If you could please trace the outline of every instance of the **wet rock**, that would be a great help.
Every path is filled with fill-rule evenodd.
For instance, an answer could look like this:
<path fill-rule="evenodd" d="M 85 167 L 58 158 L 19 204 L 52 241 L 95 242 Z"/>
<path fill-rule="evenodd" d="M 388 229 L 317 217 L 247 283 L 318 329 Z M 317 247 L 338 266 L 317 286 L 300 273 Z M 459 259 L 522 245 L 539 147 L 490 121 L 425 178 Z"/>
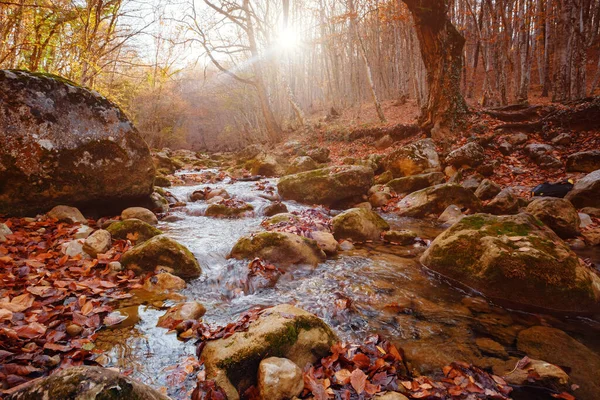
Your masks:
<path fill-rule="evenodd" d="M 588 207 L 593 207 L 600 208 L 600 169 L 599 169 L 590 173 L 575 183 L 573 189 L 564 197 L 568 200 L 577 208 Z"/>
<path fill-rule="evenodd" d="M 440 166 L 439 157 L 434 142 L 430 139 L 422 139 L 393 152 L 384 158 L 383 162 L 385 169 L 391 171 L 394 177 L 400 177 L 413 175 L 427 172 L 440 171 Z"/>
<path fill-rule="evenodd" d="M 325 259 L 325 253 L 320 249 L 315 240 L 289 233 L 273 232 L 263 232 L 250 236 L 245 236 L 239 239 L 231 251 L 229 257 L 239 259 L 253 259 L 257 257 L 261 258 L 269 262 L 282 265 L 303 264 L 308 264 L 315 265 Z"/>
<path fill-rule="evenodd" d="M 148 291 L 162 293 L 177 290 L 181 290 L 186 288 L 186 283 L 183 279 L 171 274 L 167 272 L 162 272 L 151 277 L 144 282 L 143 288 Z"/>
<path fill-rule="evenodd" d="M 391 230 L 382 232 L 382 238 L 384 241 L 393 243 L 401 245 L 409 245 L 414 243 L 417 236 L 415 232 L 408 230 Z"/>
<path fill-rule="evenodd" d="M 310 171 L 318 168 L 318 164 L 315 160 L 308 156 L 301 156 L 294 159 L 290 165 L 286 170 L 286 174 L 294 174 L 296 173 Z"/>
<path fill-rule="evenodd" d="M 521 367 L 518 364 L 509 374 L 502 376 L 508 384 L 519 386 L 535 386 L 549 389 L 556 392 L 570 392 L 570 380 L 568 375 L 559 367 L 541 360 L 529 359 L 528 363 Z"/>
<path fill-rule="evenodd" d="M 306 155 L 310 157 L 314 160 L 319 163 L 326 163 L 330 161 L 330 151 L 328 148 L 321 147 L 308 150 Z"/>
<path fill-rule="evenodd" d="M 168 400 L 170 399 L 152 388 L 123 375 L 111 369 L 87 366 L 78 366 L 61 370 L 46 378 L 31 381 L 18 391 L 8 396 L 6 400 L 74 399 L 81 400 L 85 399 L 128 400 L 136 399 L 153 400 Z"/>
<path fill-rule="evenodd" d="M 567 200 L 559 198 L 547 197 L 534 199 L 527 207 L 526 211 L 536 217 L 543 222 L 550 228 L 560 237 L 564 239 L 578 235 L 579 231 L 580 219 L 578 213 L 571 203 Z"/>
<path fill-rule="evenodd" d="M 164 235 L 158 235 L 130 249 L 123 254 L 121 258 L 122 265 L 126 268 L 148 272 L 154 271 L 158 266 L 165 267 L 172 269 L 174 275 L 178 276 L 185 279 L 198 277 L 201 273 L 201 269 L 194 255 L 184 246 L 172 239 Z"/>
<path fill-rule="evenodd" d="M 218 385 L 226 392 L 228 399 L 233 400 L 239 399 L 239 394 L 236 388 L 242 393 L 255 382 L 260 363 L 264 359 L 270 357 L 281 357 L 289 359 L 301 368 L 328 354 L 330 347 L 338 339 L 327 325 L 316 316 L 294 306 L 283 304 L 264 311 L 256 321 L 252 322 L 246 332 L 237 332 L 227 338 L 208 341 L 200 357 L 204 363 L 208 379 L 215 379 Z"/>
<path fill-rule="evenodd" d="M 354 208 L 343 212 L 336 216 L 332 220 L 333 234 L 336 239 L 350 239 L 354 241 L 363 242 L 367 240 L 378 240 L 382 232 L 389 229 L 388 223 L 376 213 L 362 208 Z"/>
<path fill-rule="evenodd" d="M 170 308 L 166 313 L 159 317 L 157 325 L 159 327 L 168 327 L 173 326 L 183 321 L 190 320 L 199 320 L 206 312 L 205 308 L 200 302 L 195 301 L 178 304 Z"/>
<path fill-rule="evenodd" d="M 532 159 L 535 163 L 544 168 L 551 169 L 558 169 L 562 168 L 562 162 L 553 156 L 553 147 L 546 144 L 534 143 L 526 146 L 525 149 L 526 154 Z"/>
<path fill-rule="evenodd" d="M 600 357 L 592 350 L 560 330 L 553 328 L 541 326 L 536 326 L 520 332 L 517 341 L 517 349 L 532 358 L 542 360 L 571 369 L 570 374 L 572 382 L 581 387 L 575 392 L 578 399 L 587 400 L 595 400 L 600 392 Z"/>
<path fill-rule="evenodd" d="M 114 239 L 126 240 L 130 240 L 139 244 L 144 242 L 154 237 L 162 234 L 163 232 L 153 226 L 148 224 L 145 222 L 138 219 L 126 219 L 122 221 L 115 222 L 108 226 L 107 231 L 111 234 Z"/>
<path fill-rule="evenodd" d="M 58 205 L 60 206 L 56 206 L 47 212 L 47 216 L 54 219 L 58 220 L 59 222 L 76 223 L 87 224 L 87 220 L 77 208 L 63 205 Z"/>
<path fill-rule="evenodd" d="M 330 232 L 313 231 L 311 234 L 311 238 L 315 240 L 319 248 L 323 250 L 326 254 L 331 255 L 336 253 L 338 248 L 338 243 L 334 236 Z"/>
<path fill-rule="evenodd" d="M 270 357 L 260 361 L 258 372 L 258 388 L 262 399 L 279 400 L 289 399 L 299 395 L 304 388 L 304 383 L 302 371 L 295 363 L 285 358 L 274 357 Z"/>
<path fill-rule="evenodd" d="M 393 180 L 393 175 L 390 171 L 386 171 L 384 172 L 375 178 L 375 183 L 378 184 L 386 184 Z"/>
<path fill-rule="evenodd" d="M 551 140 L 551 141 L 553 145 L 562 146 L 566 146 L 570 145 L 573 140 L 572 136 L 569 133 L 563 132 Z"/>
<path fill-rule="evenodd" d="M 461 220 L 465 216 L 460 208 L 455 205 L 449 205 L 439 217 L 438 220 L 439 222 L 451 225 Z"/>
<path fill-rule="evenodd" d="M 475 192 L 476 197 L 483 201 L 488 200 L 493 198 L 500 193 L 501 189 L 500 185 L 499 185 L 492 181 L 488 179 L 484 179 L 477 188 Z"/>
<path fill-rule="evenodd" d="M 162 213 L 167 213 L 169 210 L 169 201 L 159 193 L 157 192 L 153 192 L 150 196 L 148 200 L 151 209 L 157 212 Z"/>
<path fill-rule="evenodd" d="M 244 217 L 253 213 L 254 207 L 250 204 L 240 201 L 230 202 L 226 200 L 221 200 L 217 203 L 214 203 L 209 205 L 205 211 L 205 216 L 208 216 L 218 218 L 239 218 Z"/>
<path fill-rule="evenodd" d="M 504 359 L 508 359 L 509 355 L 504 346 L 497 342 L 491 339 L 487 338 L 477 338 L 475 341 L 476 346 L 479 348 L 482 353 L 496 357 Z"/>
<path fill-rule="evenodd" d="M 110 249 L 112 242 L 111 234 L 108 231 L 100 229 L 91 234 L 85 241 L 82 248 L 88 254 L 92 257 L 96 257 L 99 253 L 100 254 L 104 253 Z"/>
<path fill-rule="evenodd" d="M 151 211 L 145 208 L 141 207 L 131 207 L 122 211 L 121 216 L 121 220 L 132 219 L 137 219 L 142 221 L 150 225 L 155 226 L 158 224 L 158 220 L 155 214 Z"/>
<path fill-rule="evenodd" d="M 480 201 L 474 196 L 473 192 L 459 185 L 453 184 L 441 184 L 411 193 L 402 199 L 398 204 L 400 214 L 405 216 L 416 217 L 423 217 L 429 214 L 440 214 L 450 205 L 454 205 L 474 211 L 478 211 L 481 207 Z"/>
<path fill-rule="evenodd" d="M 590 150 L 572 154 L 567 157 L 566 166 L 567 172 L 583 172 L 587 173 L 592 172 L 600 168 L 600 150 Z"/>
<path fill-rule="evenodd" d="M 511 188 L 505 188 L 498 193 L 491 201 L 484 206 L 484 210 L 485 212 L 497 215 L 503 215 L 516 214 L 519 210 L 519 198 L 516 196 Z"/>
<path fill-rule="evenodd" d="M 268 217 L 283 213 L 287 213 L 288 211 L 286 205 L 282 203 L 277 201 L 270 204 L 264 208 L 263 214 Z"/>
<path fill-rule="evenodd" d="M 80 325 L 76 324 L 70 324 L 66 327 L 66 331 L 69 336 L 74 337 L 79 335 L 83 330 L 83 329 Z"/>
<path fill-rule="evenodd" d="M 207 193 L 205 197 L 205 200 L 210 200 L 216 197 L 220 197 L 223 199 L 228 199 L 230 198 L 230 194 L 223 188 L 216 188 Z"/>
<path fill-rule="evenodd" d="M 0 195 L 0 214 L 15 215 L 26 215 L 44 211 L 53 206 L 61 204 L 100 208 L 111 202 L 139 201 L 151 193 L 155 174 L 154 168 L 148 147 L 135 128 L 118 107 L 97 93 L 61 78 L 46 74 L 0 70 L 0 104 L 3 111 L 0 115 L 0 177 L 4 187 Z"/>
<path fill-rule="evenodd" d="M 157 174 L 154 180 L 154 186 L 163 187 L 171 187 L 172 185 L 171 181 L 164 175 L 160 174 Z"/>
<path fill-rule="evenodd" d="M 191 194 L 189 199 L 193 202 L 205 200 L 206 199 L 206 195 L 204 191 L 205 190 L 196 190 Z"/>
<path fill-rule="evenodd" d="M 355 247 L 350 241 L 344 240 L 340 242 L 340 250 L 345 251 L 349 251 L 354 250 Z"/>
<path fill-rule="evenodd" d="M 598 308 L 600 297 L 600 277 L 585 266 L 563 241 L 552 231 L 530 214 L 520 214 L 513 216 L 496 216 L 485 214 L 476 214 L 464 218 L 436 238 L 421 258 L 421 264 L 483 293 L 488 297 L 514 304 L 561 311 L 573 311 L 594 310 Z"/>
<path fill-rule="evenodd" d="M 328 206 L 334 206 L 342 203 L 360 199 L 366 193 L 373 183 L 373 170 L 369 168 L 361 166 L 348 166 L 346 165 L 315 170 L 292 175 L 288 175 L 280 178 L 277 186 L 279 193 L 283 198 L 309 204 L 320 204 Z"/>
<path fill-rule="evenodd" d="M 475 167 L 483 163 L 485 156 L 483 147 L 478 144 L 474 142 L 470 142 L 459 148 L 449 153 L 445 160 L 445 163 L 456 167 L 460 167 L 466 165 L 471 167 Z"/>
<path fill-rule="evenodd" d="M 387 185 L 391 190 L 397 193 L 410 193 L 435 185 L 440 184 L 444 182 L 444 174 L 440 172 L 431 172 L 433 173 L 420 174 L 394 179 L 388 182 Z"/>

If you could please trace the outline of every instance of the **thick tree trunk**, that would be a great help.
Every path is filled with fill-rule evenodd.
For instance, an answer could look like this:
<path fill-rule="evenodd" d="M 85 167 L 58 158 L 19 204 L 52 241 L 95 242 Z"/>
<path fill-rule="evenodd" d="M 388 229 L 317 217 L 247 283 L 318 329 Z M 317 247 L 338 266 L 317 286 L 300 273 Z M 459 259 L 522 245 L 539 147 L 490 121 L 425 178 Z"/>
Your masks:
<path fill-rule="evenodd" d="M 427 102 L 423 107 L 419 121 L 422 128 L 431 132 L 432 137 L 441 138 L 446 136 L 460 124 L 468 109 L 460 90 L 462 66 L 462 53 L 465 41 L 464 37 L 457 31 L 446 15 L 446 2 L 442 0 L 403 0 L 408 7 L 414 19 L 417 36 L 420 44 L 421 55 L 425 65 L 429 92 Z"/>

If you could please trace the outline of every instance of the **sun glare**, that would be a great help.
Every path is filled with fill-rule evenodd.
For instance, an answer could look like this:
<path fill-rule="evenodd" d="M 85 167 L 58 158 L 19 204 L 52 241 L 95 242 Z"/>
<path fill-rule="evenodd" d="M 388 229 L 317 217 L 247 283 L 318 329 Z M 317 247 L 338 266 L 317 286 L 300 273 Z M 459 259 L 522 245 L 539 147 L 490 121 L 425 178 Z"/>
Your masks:
<path fill-rule="evenodd" d="M 283 50 L 290 50 L 299 46 L 300 39 L 297 33 L 293 30 L 288 28 L 282 31 L 279 35 L 276 42 L 278 47 Z"/>

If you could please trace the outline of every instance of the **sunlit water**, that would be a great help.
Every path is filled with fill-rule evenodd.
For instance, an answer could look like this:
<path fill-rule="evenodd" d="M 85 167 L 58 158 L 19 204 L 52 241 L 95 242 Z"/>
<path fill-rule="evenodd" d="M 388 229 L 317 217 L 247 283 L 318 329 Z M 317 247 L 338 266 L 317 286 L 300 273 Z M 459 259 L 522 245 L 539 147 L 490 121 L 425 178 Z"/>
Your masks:
<path fill-rule="evenodd" d="M 204 270 L 201 278 L 192 281 L 181 294 L 204 304 L 207 310 L 204 320 L 210 323 L 223 325 L 232 321 L 241 313 L 255 306 L 269 306 L 284 303 L 292 303 L 316 314 L 330 324 L 343 340 L 359 340 L 374 332 L 381 333 L 403 347 L 408 356 L 420 358 L 423 373 L 436 368 L 437 364 L 461 358 L 488 367 L 494 366 L 474 345 L 475 337 L 490 337 L 499 341 L 510 336 L 516 326 L 550 325 L 566 331 L 600 353 L 600 324 L 592 318 L 561 318 L 511 311 L 490 304 L 477 294 L 456 287 L 420 266 L 417 261 L 425 246 L 364 246 L 330 259 L 316 267 L 297 267 L 288 269 L 275 285 L 253 292 L 245 285 L 248 261 L 227 260 L 227 255 L 240 236 L 261 230 L 262 210 L 270 202 L 260 196 L 266 193 L 257 189 L 255 181 L 174 187 L 169 190 L 179 198 L 187 201 L 193 191 L 206 187 L 224 187 L 231 195 L 254 205 L 255 216 L 238 219 L 220 219 L 202 216 L 207 205 L 204 201 L 188 203 L 186 207 L 176 209 L 170 213 L 180 219 L 174 222 L 161 222 L 159 227 L 168 235 L 187 246 L 196 256 Z M 155 387 L 169 387 L 169 395 L 182 398 L 193 385 L 193 378 L 175 389 L 168 378 L 174 366 L 196 353 L 193 341 L 184 343 L 164 329 L 156 327 L 157 319 L 174 300 L 145 299 L 144 305 L 130 307 L 125 311 L 138 315 L 128 327 L 100 332 L 98 346 L 107 350 L 107 365 L 133 371 L 134 376 Z M 402 218 L 389 214 L 383 214 L 392 227 L 415 230 L 424 240 L 433 240 L 444 228 L 431 222 Z M 307 207 L 291 202 L 285 202 L 290 211 L 302 210 Z M 507 344 L 510 356 L 519 357 L 518 353 Z M 476 312 L 471 303 L 473 299 L 479 300 Z"/>

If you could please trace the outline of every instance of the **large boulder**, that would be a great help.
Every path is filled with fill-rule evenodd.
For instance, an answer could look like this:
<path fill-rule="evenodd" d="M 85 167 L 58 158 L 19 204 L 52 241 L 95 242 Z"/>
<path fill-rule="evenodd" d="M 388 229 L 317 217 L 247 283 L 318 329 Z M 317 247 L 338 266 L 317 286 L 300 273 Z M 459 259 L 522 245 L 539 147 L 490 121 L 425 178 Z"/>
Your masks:
<path fill-rule="evenodd" d="M 600 168 L 590 173 L 575 183 L 573 189 L 564 197 L 568 200 L 577 208 L 588 207 L 593 207 L 600 208 Z"/>
<path fill-rule="evenodd" d="M 534 326 L 519 333 L 517 340 L 517 349 L 532 358 L 540 359 L 569 369 L 572 383 L 581 386 L 574 393 L 578 400 L 596 400 L 600 391 L 600 356 L 591 349 L 573 338 L 561 330 L 544 326 Z"/>
<path fill-rule="evenodd" d="M 390 180 L 386 185 L 392 190 L 397 193 L 409 193 L 442 183 L 445 181 L 445 177 L 443 173 L 439 172 L 430 172 L 432 173 L 419 174 L 398 178 Z"/>
<path fill-rule="evenodd" d="M 321 169 L 285 176 L 280 179 L 277 186 L 279 193 L 284 199 L 297 201 L 308 204 L 320 204 L 328 206 L 335 206 L 345 202 L 350 202 L 358 200 L 365 194 L 373 184 L 374 174 L 372 169 L 362 166 L 338 166 Z"/>
<path fill-rule="evenodd" d="M 289 359 L 302 369 L 309 363 L 313 363 L 321 357 L 327 355 L 332 344 L 337 341 L 336 336 L 324 322 L 314 315 L 291 305 L 283 304 L 263 311 L 259 318 L 251 324 L 246 332 L 237 332 L 227 338 L 208 341 L 203 350 L 200 357 L 206 367 L 206 378 L 214 379 L 225 392 L 229 400 L 239 400 L 239 394 L 244 392 L 248 387 L 255 383 L 260 363 L 263 359 L 271 357 L 281 357 Z"/>
<path fill-rule="evenodd" d="M 423 139 L 403 147 L 398 150 L 393 152 L 386 157 L 383 161 L 385 169 L 391 171 L 394 177 L 400 177 L 413 175 L 427 172 L 440 171 L 440 166 L 439 157 L 434 142 L 430 139 Z"/>
<path fill-rule="evenodd" d="M 251 259 L 259 257 L 269 262 L 285 266 L 295 264 L 307 264 L 316 265 L 325 258 L 325 254 L 319 247 L 315 240 L 290 233 L 278 232 L 262 232 L 254 235 L 241 237 L 231 251 L 229 257 L 239 259 Z"/>
<path fill-rule="evenodd" d="M 566 167 L 567 172 L 584 172 L 588 173 L 600 169 L 600 150 L 590 150 L 588 151 L 578 152 L 567 156 Z"/>
<path fill-rule="evenodd" d="M 313 170 L 318 168 L 318 164 L 315 160 L 308 156 L 299 156 L 292 161 L 290 165 L 286 170 L 286 174 L 292 174 L 309 171 Z"/>
<path fill-rule="evenodd" d="M 134 380 L 111 369 L 88 366 L 77 366 L 61 370 L 46 378 L 33 380 L 14 393 L 8 396 L 7 400 L 71 399 L 82 400 L 86 399 L 125 400 L 143 399 L 148 400 L 169 400 L 169 398 L 152 388 Z"/>
<path fill-rule="evenodd" d="M 390 228 L 387 222 L 376 213 L 364 208 L 354 208 L 345 211 L 336 216 L 332 220 L 332 224 L 334 237 L 339 240 L 344 239 L 350 239 L 354 241 L 363 242 L 367 240 L 379 240 L 382 232 Z"/>
<path fill-rule="evenodd" d="M 201 273 L 201 269 L 194 255 L 184 246 L 172 239 L 164 235 L 158 235 L 126 251 L 121 258 L 121 262 L 124 267 L 139 271 L 150 272 L 154 271 L 158 267 L 166 267 L 172 270 L 173 274 L 185 279 L 198 277 Z"/>
<path fill-rule="evenodd" d="M 492 298 L 511 303 L 561 311 L 581 311 L 598 309 L 600 297 L 600 277 L 583 263 L 558 236 L 540 221 L 530 214 L 520 214 L 513 216 L 496 216 L 485 214 L 476 214 L 464 218 L 437 237 L 420 259 L 423 265 L 483 293 Z"/>
<path fill-rule="evenodd" d="M 490 202 L 486 204 L 484 208 L 485 212 L 498 215 L 512 214 L 516 214 L 519 210 L 519 199 L 518 197 L 511 188 L 505 188 L 500 191 Z"/>
<path fill-rule="evenodd" d="M 544 197 L 542 198 L 537 198 L 530 203 L 525 210 L 529 213 L 532 214 L 543 222 L 562 238 L 567 238 L 577 236 L 579 232 L 580 219 L 577 211 L 569 201 L 561 198 Z"/>
<path fill-rule="evenodd" d="M 456 184 L 440 184 L 417 191 L 410 194 L 403 198 L 398 204 L 400 214 L 405 216 L 416 217 L 423 217 L 429 214 L 440 214 L 450 205 L 455 205 L 461 208 L 467 208 L 473 211 L 479 211 L 481 205 L 479 200 L 472 191 Z"/>
<path fill-rule="evenodd" d="M 75 205 L 85 208 L 101 208 L 115 202 L 122 204 L 130 202 L 140 202 L 152 193 L 155 171 L 148 146 L 121 110 L 117 106 L 95 92 L 58 77 L 42 74 L 17 71 L 0 70 L 0 152 L 0 214 L 17 215 L 34 214 L 59 204 Z"/>
<path fill-rule="evenodd" d="M 455 166 L 456 167 L 460 167 L 466 165 L 471 167 L 475 167 L 483 163 L 485 155 L 483 147 L 478 144 L 474 142 L 470 142 L 459 148 L 449 153 L 445 160 L 446 164 Z"/>

